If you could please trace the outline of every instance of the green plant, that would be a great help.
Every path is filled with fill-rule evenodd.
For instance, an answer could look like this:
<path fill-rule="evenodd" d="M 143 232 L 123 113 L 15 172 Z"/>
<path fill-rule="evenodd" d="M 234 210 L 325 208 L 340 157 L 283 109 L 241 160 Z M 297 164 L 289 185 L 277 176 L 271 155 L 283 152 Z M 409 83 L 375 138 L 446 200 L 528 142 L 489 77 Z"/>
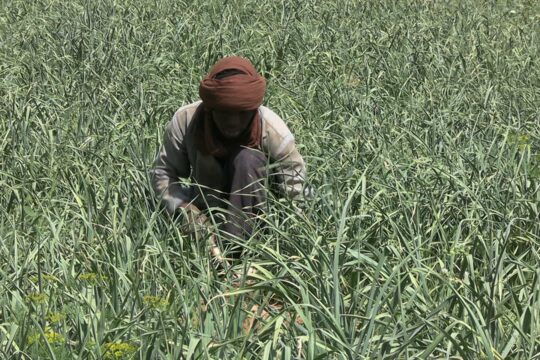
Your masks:
<path fill-rule="evenodd" d="M 273 359 L 464 358 L 534 358 L 540 352 L 539 211 L 540 196 L 539 57 L 539 4 L 534 1 L 497 2 L 457 1 L 238 1 L 16 1 L 0 2 L 0 330 L 0 357 L 31 358 Z M 285 118 L 308 165 L 308 180 L 315 188 L 315 198 L 298 205 L 270 196 L 264 230 L 242 245 L 247 255 L 235 265 L 240 273 L 253 266 L 258 272 L 248 281 L 217 274 L 203 246 L 179 231 L 178 225 L 153 207 L 147 170 L 152 164 L 165 124 L 179 106 L 198 99 L 197 83 L 216 60 L 226 54 L 247 55 L 269 80 L 265 103 Z"/>

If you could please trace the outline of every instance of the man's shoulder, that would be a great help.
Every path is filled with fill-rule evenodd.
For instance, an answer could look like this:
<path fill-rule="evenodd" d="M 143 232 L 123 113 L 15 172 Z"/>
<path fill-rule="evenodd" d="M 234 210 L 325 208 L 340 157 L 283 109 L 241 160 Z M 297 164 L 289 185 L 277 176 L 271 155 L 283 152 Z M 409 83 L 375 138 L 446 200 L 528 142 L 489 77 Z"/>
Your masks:
<path fill-rule="evenodd" d="M 277 135 L 283 137 L 288 137 L 292 135 L 288 127 L 282 118 L 269 108 L 265 106 L 260 106 L 261 117 L 263 120 L 263 130 L 264 130 L 271 135 Z"/>
<path fill-rule="evenodd" d="M 294 137 L 290 130 L 282 118 L 269 108 L 264 106 L 260 106 L 261 117 L 263 120 L 263 133 L 262 138 L 264 147 L 268 149 L 273 155 L 278 156 L 288 147 L 290 143 L 294 141 Z"/>
<path fill-rule="evenodd" d="M 185 125 L 189 124 L 189 123 L 193 117 L 194 114 L 199 106 L 202 102 L 200 100 L 186 105 L 184 105 L 177 109 L 174 116 L 174 121 L 181 124 Z"/>

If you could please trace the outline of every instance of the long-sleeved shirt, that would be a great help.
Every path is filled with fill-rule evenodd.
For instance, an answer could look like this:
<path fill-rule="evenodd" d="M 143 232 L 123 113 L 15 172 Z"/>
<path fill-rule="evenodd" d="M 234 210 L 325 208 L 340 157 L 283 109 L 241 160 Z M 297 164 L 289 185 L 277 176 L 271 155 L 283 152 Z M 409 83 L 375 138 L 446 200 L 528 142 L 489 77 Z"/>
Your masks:
<path fill-rule="evenodd" d="M 194 127 L 192 122 L 194 113 L 202 101 L 198 101 L 178 109 L 166 127 L 162 145 L 151 172 L 154 190 L 169 213 L 172 213 L 179 207 L 194 200 L 194 187 L 182 185 L 180 179 L 190 179 L 208 206 L 213 206 L 210 196 L 205 196 L 216 190 L 222 191 L 227 181 L 224 177 L 223 169 L 217 159 L 210 155 L 204 154 L 197 150 L 194 141 Z M 269 173 L 276 176 L 278 189 L 285 195 L 295 199 L 304 191 L 305 164 L 295 145 L 294 137 L 282 119 L 270 109 L 261 105 L 258 109 L 262 123 L 261 151 L 269 158 Z"/>

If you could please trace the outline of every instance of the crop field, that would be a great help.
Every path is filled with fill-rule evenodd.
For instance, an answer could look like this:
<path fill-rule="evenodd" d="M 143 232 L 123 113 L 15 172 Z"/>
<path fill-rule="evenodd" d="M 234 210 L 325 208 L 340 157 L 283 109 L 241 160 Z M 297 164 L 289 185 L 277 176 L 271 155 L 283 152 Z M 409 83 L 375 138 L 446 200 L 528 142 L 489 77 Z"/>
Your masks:
<path fill-rule="evenodd" d="M 540 359 L 540 1 L 312 1 L 34 0 L 0 0 L 0 359 Z M 148 172 L 158 151 L 165 126 L 179 106 L 198 100 L 198 83 L 216 60 L 228 54 L 247 56 L 269 81 L 264 103 L 284 118 L 307 164 L 307 179 L 315 195 L 297 203 L 271 195 L 263 229 L 243 244 L 244 256 L 222 272 L 208 255 L 205 240 L 187 235 L 177 222 L 156 208 Z M 257 270 L 253 276 L 234 277 L 251 267 Z"/>

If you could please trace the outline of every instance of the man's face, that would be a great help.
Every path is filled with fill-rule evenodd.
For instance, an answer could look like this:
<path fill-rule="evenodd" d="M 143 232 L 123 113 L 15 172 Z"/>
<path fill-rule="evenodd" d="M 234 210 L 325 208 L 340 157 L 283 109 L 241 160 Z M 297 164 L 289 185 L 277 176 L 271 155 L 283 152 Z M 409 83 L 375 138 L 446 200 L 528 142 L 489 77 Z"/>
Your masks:
<path fill-rule="evenodd" d="M 212 115 L 214 123 L 221 134 L 224 138 L 229 139 L 235 139 L 246 129 L 254 115 L 255 110 L 245 111 L 232 111 L 212 110 Z"/>

